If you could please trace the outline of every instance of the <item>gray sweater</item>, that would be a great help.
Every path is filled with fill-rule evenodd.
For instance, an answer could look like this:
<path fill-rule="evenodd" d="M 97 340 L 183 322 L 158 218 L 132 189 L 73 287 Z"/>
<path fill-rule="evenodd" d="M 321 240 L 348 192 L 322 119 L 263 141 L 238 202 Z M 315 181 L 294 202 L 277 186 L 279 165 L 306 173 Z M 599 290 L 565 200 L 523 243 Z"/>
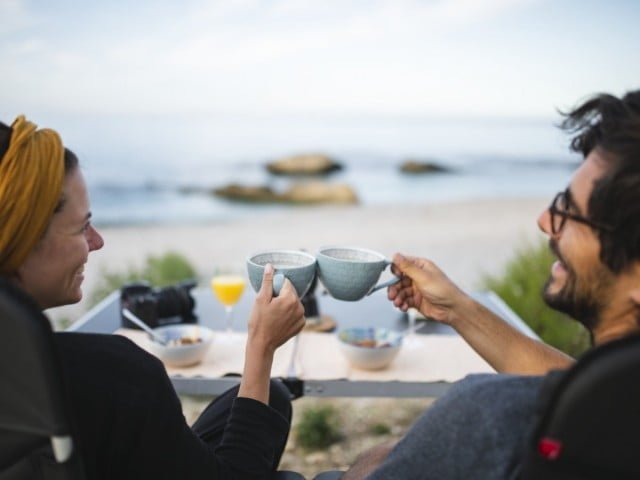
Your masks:
<path fill-rule="evenodd" d="M 499 480 L 516 478 L 535 411 L 538 394 L 545 377 L 521 376 L 495 374 L 471 375 L 458 382 L 420 417 L 379 468 L 369 476 L 368 480 L 455 479 Z"/>

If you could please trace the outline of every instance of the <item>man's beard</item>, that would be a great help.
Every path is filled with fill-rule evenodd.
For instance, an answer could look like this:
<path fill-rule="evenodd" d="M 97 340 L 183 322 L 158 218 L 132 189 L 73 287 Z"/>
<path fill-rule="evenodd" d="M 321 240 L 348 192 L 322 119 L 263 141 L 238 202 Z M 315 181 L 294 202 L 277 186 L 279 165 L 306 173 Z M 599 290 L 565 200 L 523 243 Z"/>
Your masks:
<path fill-rule="evenodd" d="M 550 307 L 568 315 L 583 325 L 592 333 L 595 328 L 599 323 L 602 309 L 605 303 L 607 288 L 610 283 L 610 272 L 606 271 L 604 267 L 596 268 L 580 279 L 574 269 L 565 259 L 559 251 L 556 241 L 552 239 L 548 242 L 550 248 L 567 272 L 565 284 L 558 292 L 550 293 L 550 287 L 554 277 L 550 276 L 543 289 L 543 299 Z"/>

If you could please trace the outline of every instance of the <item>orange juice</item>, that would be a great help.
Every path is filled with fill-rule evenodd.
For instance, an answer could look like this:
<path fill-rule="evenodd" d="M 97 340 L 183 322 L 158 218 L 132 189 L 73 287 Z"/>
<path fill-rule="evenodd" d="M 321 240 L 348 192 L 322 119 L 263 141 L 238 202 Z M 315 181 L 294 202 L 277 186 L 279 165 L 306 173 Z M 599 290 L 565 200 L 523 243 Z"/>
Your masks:
<path fill-rule="evenodd" d="M 232 306 L 238 302 L 244 290 L 245 285 L 245 281 L 243 277 L 238 275 L 220 275 L 212 278 L 211 283 L 211 287 L 214 292 L 221 303 L 226 306 Z"/>

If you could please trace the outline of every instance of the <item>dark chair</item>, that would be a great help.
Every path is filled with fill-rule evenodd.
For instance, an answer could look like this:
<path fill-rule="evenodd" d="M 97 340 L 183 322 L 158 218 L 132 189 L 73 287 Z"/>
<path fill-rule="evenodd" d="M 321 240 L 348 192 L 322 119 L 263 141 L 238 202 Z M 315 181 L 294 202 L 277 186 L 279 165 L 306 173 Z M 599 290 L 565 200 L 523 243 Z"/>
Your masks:
<path fill-rule="evenodd" d="M 640 443 L 640 336 L 633 336 L 605 344 L 587 353 L 569 371 L 550 374 L 544 389 L 535 428 L 528 444 L 521 472 L 521 480 L 546 479 L 544 480 L 640 479 L 640 459 L 638 455 Z"/>
<path fill-rule="evenodd" d="M 282 471 L 280 472 L 276 472 L 275 477 L 273 477 L 273 480 L 306 480 L 303 476 L 297 473 L 288 471 Z M 313 480 L 339 480 L 344 475 L 344 471 L 326 471 L 328 472 L 323 472 L 314 477 L 313 476 Z"/>
<path fill-rule="evenodd" d="M 328 471 L 319 474 L 315 476 L 313 480 L 339 480 L 343 476 L 345 472 L 341 471 Z"/>
<path fill-rule="evenodd" d="M 87 478 L 82 463 L 82 458 L 75 446 L 71 427 L 70 414 L 67 410 L 59 362 L 53 341 L 50 323 L 30 297 L 5 279 L 0 279 L 0 480 L 83 480 Z M 304 480 L 303 476 L 295 472 L 281 471 L 275 473 L 274 480 Z M 337 480 L 339 476 L 319 476 L 325 480 Z"/>
<path fill-rule="evenodd" d="M 0 396 L 0 480 L 37 479 L 85 479 L 81 458 L 74 446 L 68 413 L 65 409 L 63 387 L 60 382 L 60 369 L 52 339 L 50 324 L 32 300 L 5 279 L 0 279 L 0 388 L 2 392 Z"/>

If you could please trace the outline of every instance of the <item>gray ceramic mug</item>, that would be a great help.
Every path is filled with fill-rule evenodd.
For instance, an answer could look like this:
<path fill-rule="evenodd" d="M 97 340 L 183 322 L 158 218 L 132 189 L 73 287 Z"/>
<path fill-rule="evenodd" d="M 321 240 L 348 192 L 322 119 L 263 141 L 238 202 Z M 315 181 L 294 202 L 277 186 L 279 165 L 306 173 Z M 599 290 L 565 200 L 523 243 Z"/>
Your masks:
<path fill-rule="evenodd" d="M 250 283 L 257 293 L 260 289 L 264 272 L 264 268 L 267 264 L 271 264 L 274 268 L 273 293 L 277 297 L 283 285 L 285 277 L 291 281 L 299 297 L 302 298 L 309 288 L 316 274 L 316 260 L 314 256 L 305 252 L 294 250 L 272 250 L 254 254 L 247 258 L 246 264 Z"/>
<path fill-rule="evenodd" d="M 398 282 L 400 278 L 395 276 L 391 279 L 376 286 L 382 272 L 392 263 L 381 254 L 367 249 L 352 247 L 331 246 L 321 248 L 316 255 L 318 266 L 318 274 L 321 281 L 327 290 L 334 298 L 349 301 L 356 301 L 380 289 L 385 288 Z"/>

